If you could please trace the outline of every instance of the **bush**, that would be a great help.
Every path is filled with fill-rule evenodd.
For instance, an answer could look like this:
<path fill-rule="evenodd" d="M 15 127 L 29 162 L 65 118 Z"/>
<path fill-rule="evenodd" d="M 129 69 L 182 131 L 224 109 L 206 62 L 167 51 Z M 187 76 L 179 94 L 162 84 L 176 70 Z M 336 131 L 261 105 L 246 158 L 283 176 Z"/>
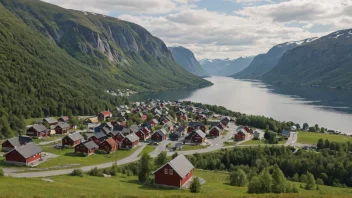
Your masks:
<path fill-rule="evenodd" d="M 89 175 L 92 176 L 97 176 L 102 177 L 103 175 L 103 173 L 96 167 L 94 168 L 89 171 Z"/>
<path fill-rule="evenodd" d="M 0 176 L 4 176 L 4 172 L 0 167 Z"/>
<path fill-rule="evenodd" d="M 235 186 L 246 186 L 248 182 L 247 177 L 247 176 L 243 170 L 239 168 L 238 170 L 231 173 L 230 174 L 228 178 L 230 185 Z"/>
<path fill-rule="evenodd" d="M 319 185 L 324 185 L 324 181 L 322 179 L 318 178 L 316 181 L 316 184 Z"/>
<path fill-rule="evenodd" d="M 200 181 L 198 177 L 195 177 L 191 183 L 190 188 L 190 192 L 195 193 L 199 193 L 201 190 L 201 186 Z"/>
<path fill-rule="evenodd" d="M 80 169 L 74 169 L 71 174 L 71 176 L 78 176 L 83 177 L 83 171 Z"/>

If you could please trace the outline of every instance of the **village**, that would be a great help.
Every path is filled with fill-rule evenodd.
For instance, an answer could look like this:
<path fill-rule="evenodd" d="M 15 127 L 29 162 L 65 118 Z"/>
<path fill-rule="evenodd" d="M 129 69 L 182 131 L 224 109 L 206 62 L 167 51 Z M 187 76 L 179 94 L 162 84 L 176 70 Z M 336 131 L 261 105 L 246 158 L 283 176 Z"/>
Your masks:
<path fill-rule="evenodd" d="M 83 122 L 87 126 L 85 131 L 78 130 L 77 126 L 69 125 L 69 116 L 62 116 L 57 119 L 50 117 L 28 127 L 24 135 L 8 139 L 2 143 L 2 149 L 4 162 L 10 165 L 31 167 L 31 170 L 39 171 L 44 169 L 34 169 L 36 167 L 46 163 L 58 156 L 52 153 L 42 152 L 49 147 L 53 151 L 64 151 L 72 155 L 73 163 L 75 158 L 79 159 L 82 157 L 93 158 L 104 155 L 132 150 L 134 158 L 126 156 L 126 163 L 138 160 L 138 155 L 148 146 L 152 148 L 150 155 L 155 157 L 163 151 L 167 151 L 169 155 L 174 152 L 180 152 L 180 156 L 197 153 L 210 152 L 227 147 L 233 147 L 237 143 L 241 143 L 246 141 L 263 139 L 264 133 L 260 130 L 254 130 L 247 126 L 235 126 L 236 118 L 216 114 L 206 109 L 198 108 L 191 105 L 185 105 L 181 102 L 173 102 L 151 99 L 145 102 L 135 102 L 129 105 L 121 105 L 115 108 L 119 113 L 114 116 L 111 111 L 103 111 L 94 116 L 84 118 Z M 178 172 L 188 170 L 180 185 L 169 184 L 167 179 L 160 179 L 165 182 L 160 184 L 180 188 L 189 182 L 192 167 L 183 156 L 168 162 L 168 168 L 173 167 L 167 174 L 172 176 L 172 171 Z M 44 141 L 38 146 L 34 140 L 43 140 L 56 136 L 60 138 L 47 145 Z M 130 119 L 132 115 L 138 115 L 142 120 L 142 124 L 133 123 Z M 184 163 L 187 168 L 178 170 L 177 166 L 183 167 Z M 171 165 L 174 163 L 183 165 Z M 165 178 L 166 169 L 163 174 Z M 160 174 L 156 171 L 156 176 Z M 177 162 L 179 160 L 184 162 Z"/>

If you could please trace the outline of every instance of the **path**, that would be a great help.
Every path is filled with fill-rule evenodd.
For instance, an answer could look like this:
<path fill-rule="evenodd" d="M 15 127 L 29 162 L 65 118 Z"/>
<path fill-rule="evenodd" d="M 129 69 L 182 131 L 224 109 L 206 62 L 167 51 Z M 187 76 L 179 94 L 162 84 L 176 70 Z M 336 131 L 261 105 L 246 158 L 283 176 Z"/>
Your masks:
<path fill-rule="evenodd" d="M 58 139 L 50 141 L 44 141 L 37 144 L 40 146 L 42 146 L 54 143 L 61 141 L 61 138 Z"/>

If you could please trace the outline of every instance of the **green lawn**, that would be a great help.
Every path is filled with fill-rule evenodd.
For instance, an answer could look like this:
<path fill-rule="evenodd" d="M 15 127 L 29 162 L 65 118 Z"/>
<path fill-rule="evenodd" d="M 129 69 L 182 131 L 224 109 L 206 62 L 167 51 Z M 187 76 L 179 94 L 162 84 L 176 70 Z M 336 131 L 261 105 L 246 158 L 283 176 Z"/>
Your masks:
<path fill-rule="evenodd" d="M 142 156 L 144 153 L 148 153 L 148 154 L 154 151 L 155 150 L 155 146 L 149 145 L 148 144 L 138 156 Z"/>
<path fill-rule="evenodd" d="M 352 143 L 352 138 L 348 136 L 340 135 L 327 134 L 310 132 L 299 132 L 298 135 L 298 143 L 307 144 L 312 144 L 316 145 L 319 139 L 321 138 L 325 140 L 325 139 L 329 139 L 327 140 L 337 142 L 343 143 L 344 142 L 351 141 Z"/>
<path fill-rule="evenodd" d="M 227 130 L 225 130 L 222 135 L 223 137 L 224 138 L 227 134 L 229 131 Z"/>
<path fill-rule="evenodd" d="M 37 168 L 48 168 L 62 165 L 73 164 L 80 164 L 80 166 L 92 165 L 97 164 L 116 161 L 117 160 L 125 158 L 132 154 L 138 147 L 133 148 L 135 149 L 129 150 L 119 150 L 113 153 L 109 154 L 96 154 L 86 157 L 73 153 L 73 149 L 66 149 L 62 150 L 53 148 L 45 147 L 42 149 L 46 152 L 53 153 L 61 156 L 51 159 L 37 166 Z"/>
<path fill-rule="evenodd" d="M 43 142 L 52 141 L 57 139 L 61 139 L 68 134 L 61 135 L 60 133 L 60 135 L 56 135 L 45 138 L 37 139 L 33 139 L 33 141 L 37 144 L 41 142 Z"/>
<path fill-rule="evenodd" d="M 184 146 L 183 144 L 183 147 L 181 151 L 194 150 L 203 149 L 208 147 L 210 145 L 205 146 L 201 145 L 189 145 L 185 144 Z"/>
<path fill-rule="evenodd" d="M 257 195 L 247 195 L 247 187 L 235 187 L 228 185 L 226 180 L 228 173 L 195 170 L 194 175 L 205 179 L 206 183 L 203 185 L 201 193 L 197 194 L 192 194 L 187 190 L 169 189 L 149 187 L 140 185 L 136 176 L 127 176 L 119 174 L 118 176 L 110 178 L 86 176 L 82 177 L 66 176 L 67 175 L 51 177 L 49 178 L 55 181 L 52 183 L 43 181 L 39 178 L 14 178 L 0 177 L 0 197 L 15 197 L 19 198 L 24 197 L 48 197 L 52 198 L 59 197 L 116 197 L 203 197 L 239 197 L 243 198 L 256 197 L 267 198 L 274 197 L 278 198 L 305 197 L 351 197 L 352 189 L 331 187 L 325 186 L 320 186 L 320 190 L 316 191 L 308 191 L 299 188 L 299 183 L 294 183 L 299 189 L 299 194 L 287 194 L 275 195 L 271 194 Z"/>
<path fill-rule="evenodd" d="M 252 140 L 254 139 L 247 141 L 239 145 L 271 145 L 269 144 L 268 144 L 264 141 L 266 140 L 260 140 L 262 141 L 258 140 Z M 282 140 L 277 142 L 279 143 L 277 144 L 285 144 L 286 142 L 286 140 Z"/>

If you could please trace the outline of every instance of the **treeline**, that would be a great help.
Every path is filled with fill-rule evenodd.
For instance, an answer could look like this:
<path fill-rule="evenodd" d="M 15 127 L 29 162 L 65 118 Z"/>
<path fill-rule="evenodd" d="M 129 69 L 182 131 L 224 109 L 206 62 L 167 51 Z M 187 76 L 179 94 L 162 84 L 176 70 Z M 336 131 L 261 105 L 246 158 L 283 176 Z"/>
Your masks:
<path fill-rule="evenodd" d="M 343 187 L 344 186 L 352 187 L 352 157 L 349 152 L 341 151 L 336 151 L 328 149 L 321 149 L 321 153 L 311 152 L 307 152 L 300 150 L 294 153 L 287 147 L 259 147 L 239 148 L 214 153 L 200 154 L 195 154 L 187 157 L 196 168 L 210 170 L 234 171 L 239 167 L 246 172 L 249 178 L 257 175 L 266 168 L 276 165 L 281 169 L 284 175 L 292 180 L 302 175 L 305 175 L 309 172 L 318 180 L 327 185 Z"/>

